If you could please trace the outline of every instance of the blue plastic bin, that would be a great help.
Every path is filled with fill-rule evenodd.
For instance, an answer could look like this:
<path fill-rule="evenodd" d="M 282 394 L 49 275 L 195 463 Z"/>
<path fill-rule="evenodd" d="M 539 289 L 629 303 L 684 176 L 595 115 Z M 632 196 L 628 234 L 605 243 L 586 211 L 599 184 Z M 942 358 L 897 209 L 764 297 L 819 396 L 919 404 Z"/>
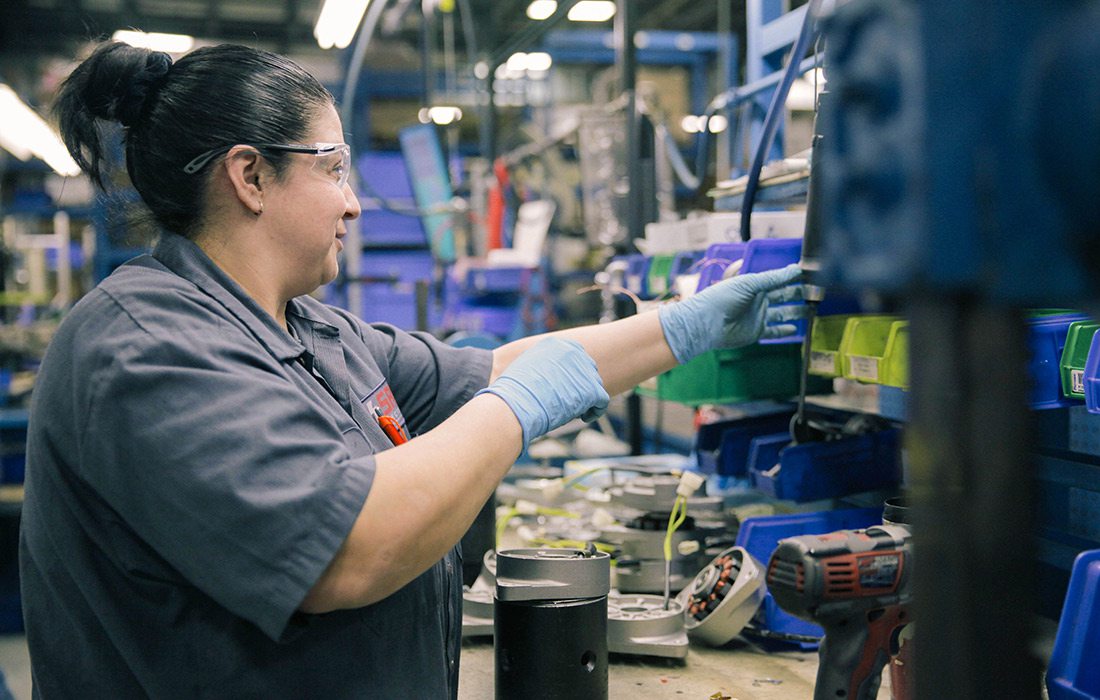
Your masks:
<path fill-rule="evenodd" d="M 781 451 L 792 442 L 789 430 L 767 435 L 761 435 L 751 439 L 748 456 L 748 467 L 750 473 L 757 471 L 765 472 L 775 466 L 779 461 Z"/>
<path fill-rule="evenodd" d="M 624 286 L 631 292 L 643 299 L 651 298 L 648 287 L 648 271 L 653 258 L 640 254 L 626 256 L 627 268 L 624 278 Z"/>
<path fill-rule="evenodd" d="M 815 442 L 791 445 L 779 452 L 779 470 L 755 470 L 750 473 L 754 487 L 778 499 L 802 502 L 839 497 L 853 493 L 891 488 L 900 483 L 901 471 L 900 448 L 900 431 L 895 428 L 826 442 Z"/>
<path fill-rule="evenodd" d="M 695 273 L 699 270 L 704 255 L 704 251 L 686 251 L 675 254 L 670 269 L 668 284 L 669 290 L 676 291 L 676 282 L 677 278 L 683 275 Z"/>
<path fill-rule="evenodd" d="M 802 238 L 782 238 L 780 239 L 754 239 L 747 242 L 742 264 L 741 273 L 753 273 L 782 268 L 800 261 Z M 793 322 L 797 329 L 796 333 L 780 338 L 759 340 L 760 344 L 801 343 L 805 336 L 808 323 L 804 320 Z M 803 302 L 795 302 L 797 306 Z"/>
<path fill-rule="evenodd" d="M 743 259 L 747 243 L 717 243 L 709 246 L 706 250 L 702 259 L 699 264 L 700 280 L 696 290 L 701 290 L 723 279 L 725 272 L 730 265 Z"/>
<path fill-rule="evenodd" d="M 878 508 L 866 508 L 829 511 L 750 518 L 741 523 L 736 539 L 736 545 L 743 547 L 766 568 L 779 540 L 789 537 L 810 534 L 822 534 L 844 529 L 861 529 L 881 523 L 882 510 Z M 821 627 L 786 613 L 775 602 L 771 594 L 767 592 L 763 603 L 755 618 L 757 624 L 773 632 L 821 637 L 824 633 Z M 817 645 L 799 644 L 803 648 L 812 648 Z"/>
<path fill-rule="evenodd" d="M 498 293 L 516 293 L 527 289 L 530 285 L 534 271 L 528 268 L 514 267 L 491 267 L 489 268 L 479 268 L 468 270 L 467 275 L 465 292 L 473 294 Z"/>
<path fill-rule="evenodd" d="M 800 261 L 802 238 L 781 238 L 763 239 L 753 239 L 747 242 L 742 263 L 741 273 L 752 273 L 781 268 Z"/>
<path fill-rule="evenodd" d="M 702 425 L 697 432 L 695 448 L 699 469 L 702 473 L 726 476 L 749 477 L 749 452 L 752 440 L 758 436 L 774 434 L 788 430 L 793 411 L 784 412 L 717 422 Z"/>
<path fill-rule="evenodd" d="M 27 429 L 29 412 L 24 409 L 0 409 L 0 483 L 9 484 L 19 484 L 23 483 L 25 471 L 26 455 Z"/>
<path fill-rule="evenodd" d="M 1082 552 L 1075 561 L 1056 636 L 1052 655 L 1046 678 L 1047 689 L 1051 700 L 1097 700 L 1100 696 L 1100 549 Z"/>
<path fill-rule="evenodd" d="M 1031 355 L 1029 362 L 1029 371 L 1033 382 L 1029 405 L 1035 409 L 1047 409 L 1078 405 L 1077 401 L 1065 397 L 1062 391 L 1061 383 L 1060 364 L 1070 324 L 1088 318 L 1083 314 L 1067 314 L 1032 318 L 1028 320 L 1029 334 L 1028 342 Z M 1086 386 L 1090 376 L 1086 371 Z"/>

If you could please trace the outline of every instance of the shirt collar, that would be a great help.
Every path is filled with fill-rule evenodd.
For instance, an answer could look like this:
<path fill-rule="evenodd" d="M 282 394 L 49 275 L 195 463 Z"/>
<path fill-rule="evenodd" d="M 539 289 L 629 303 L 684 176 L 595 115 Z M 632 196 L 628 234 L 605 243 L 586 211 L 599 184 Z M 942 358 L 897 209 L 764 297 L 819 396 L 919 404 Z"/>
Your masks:
<path fill-rule="evenodd" d="M 292 360 L 300 356 L 305 348 L 303 344 L 291 336 L 249 295 L 227 274 L 212 261 L 199 246 L 192 241 L 176 234 L 164 232 L 152 253 L 153 257 L 181 277 L 193 283 L 202 291 L 220 304 L 242 323 L 275 357 L 282 361 Z M 303 306 L 292 300 L 287 307 L 288 322 L 291 313 L 310 321 L 314 320 L 305 316 Z"/>

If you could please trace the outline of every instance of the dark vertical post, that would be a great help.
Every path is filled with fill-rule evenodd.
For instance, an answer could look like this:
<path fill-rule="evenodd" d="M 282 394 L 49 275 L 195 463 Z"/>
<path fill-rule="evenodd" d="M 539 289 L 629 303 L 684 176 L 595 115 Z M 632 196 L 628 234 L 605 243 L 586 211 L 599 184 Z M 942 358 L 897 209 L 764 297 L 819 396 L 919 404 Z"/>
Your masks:
<path fill-rule="evenodd" d="M 1032 466 L 1029 451 L 1031 427 L 1028 408 L 1027 330 L 1020 311 L 964 298 L 925 296 L 914 302 L 911 310 L 912 416 L 906 439 L 910 447 L 912 493 L 915 501 L 915 644 L 917 697 L 923 699 L 1039 698 L 1039 669 L 1027 645 L 1033 609 L 1033 530 L 1031 511 Z"/>

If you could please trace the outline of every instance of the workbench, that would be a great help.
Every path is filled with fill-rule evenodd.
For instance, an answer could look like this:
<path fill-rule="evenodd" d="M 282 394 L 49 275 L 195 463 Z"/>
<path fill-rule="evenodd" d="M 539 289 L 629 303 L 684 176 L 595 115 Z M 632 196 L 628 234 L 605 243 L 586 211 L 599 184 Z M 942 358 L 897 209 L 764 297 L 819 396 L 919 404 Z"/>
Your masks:
<path fill-rule="evenodd" d="M 818 662 L 817 653 L 796 651 L 767 652 L 740 637 L 717 650 L 692 643 L 686 661 L 612 654 L 609 672 L 609 698 L 677 698 L 739 700 L 808 700 L 812 697 Z M 485 700 L 494 696 L 494 651 L 491 637 L 465 639 L 462 650 L 459 700 Z M 889 673 L 885 672 L 877 700 L 890 700 Z"/>

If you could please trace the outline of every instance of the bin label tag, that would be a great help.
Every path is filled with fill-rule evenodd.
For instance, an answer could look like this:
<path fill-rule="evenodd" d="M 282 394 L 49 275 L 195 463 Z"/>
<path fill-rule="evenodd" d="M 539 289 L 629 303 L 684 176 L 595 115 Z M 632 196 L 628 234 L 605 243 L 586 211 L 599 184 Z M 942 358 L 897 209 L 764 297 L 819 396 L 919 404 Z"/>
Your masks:
<path fill-rule="evenodd" d="M 879 366 L 878 358 L 873 357 L 849 355 L 850 365 L 850 372 L 855 378 L 876 381 L 879 379 L 878 364 Z"/>
<path fill-rule="evenodd" d="M 830 352 L 816 351 L 811 351 L 810 355 L 809 368 L 811 372 L 820 373 L 832 374 L 836 374 L 835 354 Z"/>
<path fill-rule="evenodd" d="M 1084 374 L 1084 370 L 1079 370 L 1075 369 L 1070 371 L 1072 390 L 1074 393 L 1083 394 L 1084 390 L 1083 380 Z"/>

